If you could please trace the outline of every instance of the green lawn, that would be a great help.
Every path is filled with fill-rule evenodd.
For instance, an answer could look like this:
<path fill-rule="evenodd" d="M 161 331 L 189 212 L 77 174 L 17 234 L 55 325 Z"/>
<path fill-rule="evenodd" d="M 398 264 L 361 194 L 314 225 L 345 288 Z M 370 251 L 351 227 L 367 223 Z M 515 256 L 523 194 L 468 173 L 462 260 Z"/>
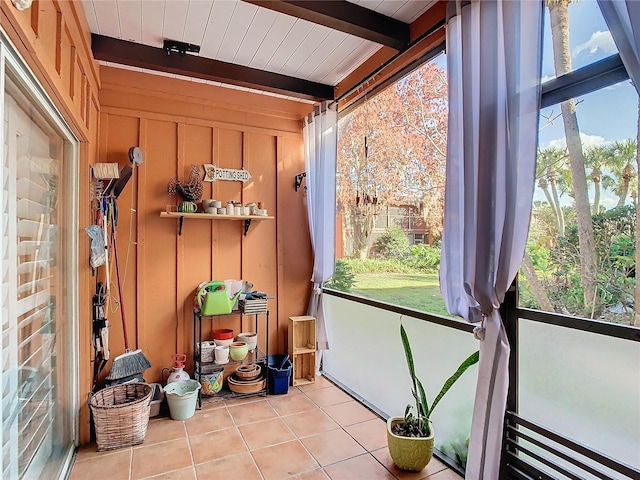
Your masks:
<path fill-rule="evenodd" d="M 369 298 L 426 312 L 448 316 L 440 291 L 438 274 L 367 273 L 357 273 L 355 277 L 355 283 L 351 290 L 355 293 L 361 294 Z"/>

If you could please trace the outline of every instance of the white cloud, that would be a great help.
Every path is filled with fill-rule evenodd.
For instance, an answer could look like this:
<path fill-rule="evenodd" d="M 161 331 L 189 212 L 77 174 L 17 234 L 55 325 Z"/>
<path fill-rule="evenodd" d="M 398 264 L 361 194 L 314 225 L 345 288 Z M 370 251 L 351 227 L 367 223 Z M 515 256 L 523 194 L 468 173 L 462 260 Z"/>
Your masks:
<path fill-rule="evenodd" d="M 606 140 L 602 137 L 598 135 L 589 135 L 581 132 L 580 135 L 583 149 L 587 149 L 592 147 L 610 144 L 611 142 Z M 560 149 L 566 149 L 566 138 L 562 136 L 562 138 L 551 140 L 547 146 Z"/>
<path fill-rule="evenodd" d="M 585 51 L 590 55 L 594 54 L 599 50 L 607 54 L 612 54 L 618 51 L 609 31 L 595 31 L 587 41 L 575 47 L 572 53 L 572 57 L 576 57 L 581 53 Z"/>
<path fill-rule="evenodd" d="M 543 84 L 548 81 L 555 79 L 557 77 L 554 75 L 543 75 L 541 79 L 541 83 Z"/>
<path fill-rule="evenodd" d="M 610 209 L 616 207 L 618 202 L 618 198 L 616 197 L 614 198 L 606 189 L 603 193 L 603 195 L 600 200 L 600 205 L 606 209 Z M 592 199 L 594 194 L 590 194 Z"/>

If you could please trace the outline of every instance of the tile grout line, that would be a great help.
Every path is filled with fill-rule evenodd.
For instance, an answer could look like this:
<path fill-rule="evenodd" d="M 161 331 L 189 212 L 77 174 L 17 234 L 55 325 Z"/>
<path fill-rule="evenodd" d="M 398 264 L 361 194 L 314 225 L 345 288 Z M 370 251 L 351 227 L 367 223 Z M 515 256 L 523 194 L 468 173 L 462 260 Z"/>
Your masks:
<path fill-rule="evenodd" d="M 286 421 L 283 420 L 283 416 L 272 406 L 277 415 L 279 420 L 283 423 L 293 436 L 295 440 L 300 444 L 305 451 L 310 457 L 324 473 L 328 476 L 325 471 L 323 467 L 313 454 L 308 450 L 306 446 L 301 440 L 298 436 L 291 428 Z M 315 467 L 314 469 L 303 472 L 299 472 L 296 476 L 297 476 L 317 470 Z M 293 414 L 302 413 L 306 413 L 312 410 L 307 411 L 299 412 Z M 301 395 L 305 392 L 300 391 Z M 310 402 L 312 400 L 307 397 Z"/>
<path fill-rule="evenodd" d="M 359 445 L 364 449 L 366 453 L 350 457 L 350 459 L 355 458 L 366 454 L 369 455 L 380 465 L 394 478 L 398 479 L 398 477 L 392 472 L 375 457 L 370 450 L 363 445 L 346 430 L 346 426 L 339 424 L 323 407 L 319 405 L 303 391 L 301 390 L 307 397 L 311 401 L 317 405 L 319 409 L 338 425 L 338 427 L 342 430 Z M 329 387 L 323 387 L 319 389 L 311 390 L 312 391 L 318 391 L 333 386 L 346 395 L 351 399 L 347 401 L 356 401 L 356 403 L 361 404 L 356 399 L 332 383 Z M 349 426 L 357 425 L 373 419 L 360 421 L 347 426 Z M 333 465 L 349 459 L 344 459 L 326 466 Z M 348 402 L 340 402 L 333 405 L 326 405 L 326 407 L 337 405 Z M 323 472 L 325 467 L 321 466 Z M 377 414 L 375 418 L 379 418 Z M 330 475 L 325 472 L 328 477 Z"/>
<path fill-rule="evenodd" d="M 253 455 L 251 450 L 237 424 L 235 419 L 229 410 L 229 406 L 225 403 L 225 408 L 233 423 L 238 433 L 244 444 L 248 454 L 252 461 L 262 480 L 265 480 L 264 474 L 257 463 Z M 252 402 L 247 402 L 250 403 Z"/>
<path fill-rule="evenodd" d="M 290 428 L 286 421 L 282 420 L 305 450 L 316 462 L 326 477 L 331 478 L 329 474 L 325 471 L 325 467 L 366 454 L 371 454 L 365 447 L 361 445 L 365 452 L 366 453 L 361 454 L 326 465 L 322 465 L 318 459 L 310 452 L 302 440 L 302 438 L 308 438 L 312 436 L 324 434 L 328 432 L 318 432 L 301 438 L 294 432 Z M 342 425 L 341 425 L 319 405 L 303 391 L 299 391 L 306 396 L 309 401 L 316 405 L 318 410 L 322 412 L 330 418 L 338 427 L 329 431 L 334 431 L 340 429 L 352 438 Z M 330 387 L 323 387 L 319 389 L 311 390 L 312 391 L 317 391 L 326 388 L 331 388 Z M 304 414 L 312 410 L 307 410 L 309 411 L 297 412 Z M 359 446 L 361 444 L 354 439 Z M 278 414 L 281 419 L 284 417 Z"/>
<path fill-rule="evenodd" d="M 187 426 L 185 421 L 183 420 L 182 422 L 184 431 L 186 435 L 187 439 L 188 449 L 189 447 L 189 453 L 191 461 L 191 465 L 195 478 L 197 478 L 197 472 L 195 466 L 195 460 L 193 454 L 191 443 L 191 437 L 189 434 Z"/>

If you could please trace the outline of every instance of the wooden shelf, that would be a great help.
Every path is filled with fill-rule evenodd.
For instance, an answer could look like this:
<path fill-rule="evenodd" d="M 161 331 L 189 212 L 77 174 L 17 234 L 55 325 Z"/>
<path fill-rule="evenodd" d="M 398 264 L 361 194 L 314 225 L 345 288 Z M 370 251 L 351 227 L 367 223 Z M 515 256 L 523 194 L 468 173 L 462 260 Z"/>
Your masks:
<path fill-rule="evenodd" d="M 294 356 L 296 354 L 315 353 L 317 349 L 313 348 L 309 348 L 297 347 L 295 348 L 294 348 L 293 352 Z"/>
<path fill-rule="evenodd" d="M 163 218 L 178 218 L 182 217 L 187 218 L 191 218 L 221 220 L 245 220 L 249 219 L 254 220 L 272 220 L 276 217 L 271 216 L 251 215 L 238 215 L 216 214 L 212 214 L 196 212 L 195 213 L 179 212 L 161 212 L 160 215 Z"/>
<path fill-rule="evenodd" d="M 273 220 L 274 216 L 250 215 L 237 215 L 215 214 L 204 213 L 170 212 L 163 211 L 159 214 L 161 218 L 170 218 L 179 220 L 179 224 L 178 235 L 181 235 L 182 231 L 183 222 L 185 218 L 207 220 L 240 220 L 244 221 L 244 235 L 246 235 L 253 220 Z"/>

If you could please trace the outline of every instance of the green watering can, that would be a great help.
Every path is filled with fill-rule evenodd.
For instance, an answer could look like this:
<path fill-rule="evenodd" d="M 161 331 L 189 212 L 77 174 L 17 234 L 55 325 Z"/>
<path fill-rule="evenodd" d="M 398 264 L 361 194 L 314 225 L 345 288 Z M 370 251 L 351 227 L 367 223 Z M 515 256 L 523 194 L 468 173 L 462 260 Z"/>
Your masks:
<path fill-rule="evenodd" d="M 197 294 L 197 300 L 201 313 L 206 316 L 227 314 L 231 313 L 233 307 L 241 293 L 240 289 L 234 296 L 230 298 L 225 283 L 220 281 L 213 281 L 205 284 L 200 288 Z"/>

